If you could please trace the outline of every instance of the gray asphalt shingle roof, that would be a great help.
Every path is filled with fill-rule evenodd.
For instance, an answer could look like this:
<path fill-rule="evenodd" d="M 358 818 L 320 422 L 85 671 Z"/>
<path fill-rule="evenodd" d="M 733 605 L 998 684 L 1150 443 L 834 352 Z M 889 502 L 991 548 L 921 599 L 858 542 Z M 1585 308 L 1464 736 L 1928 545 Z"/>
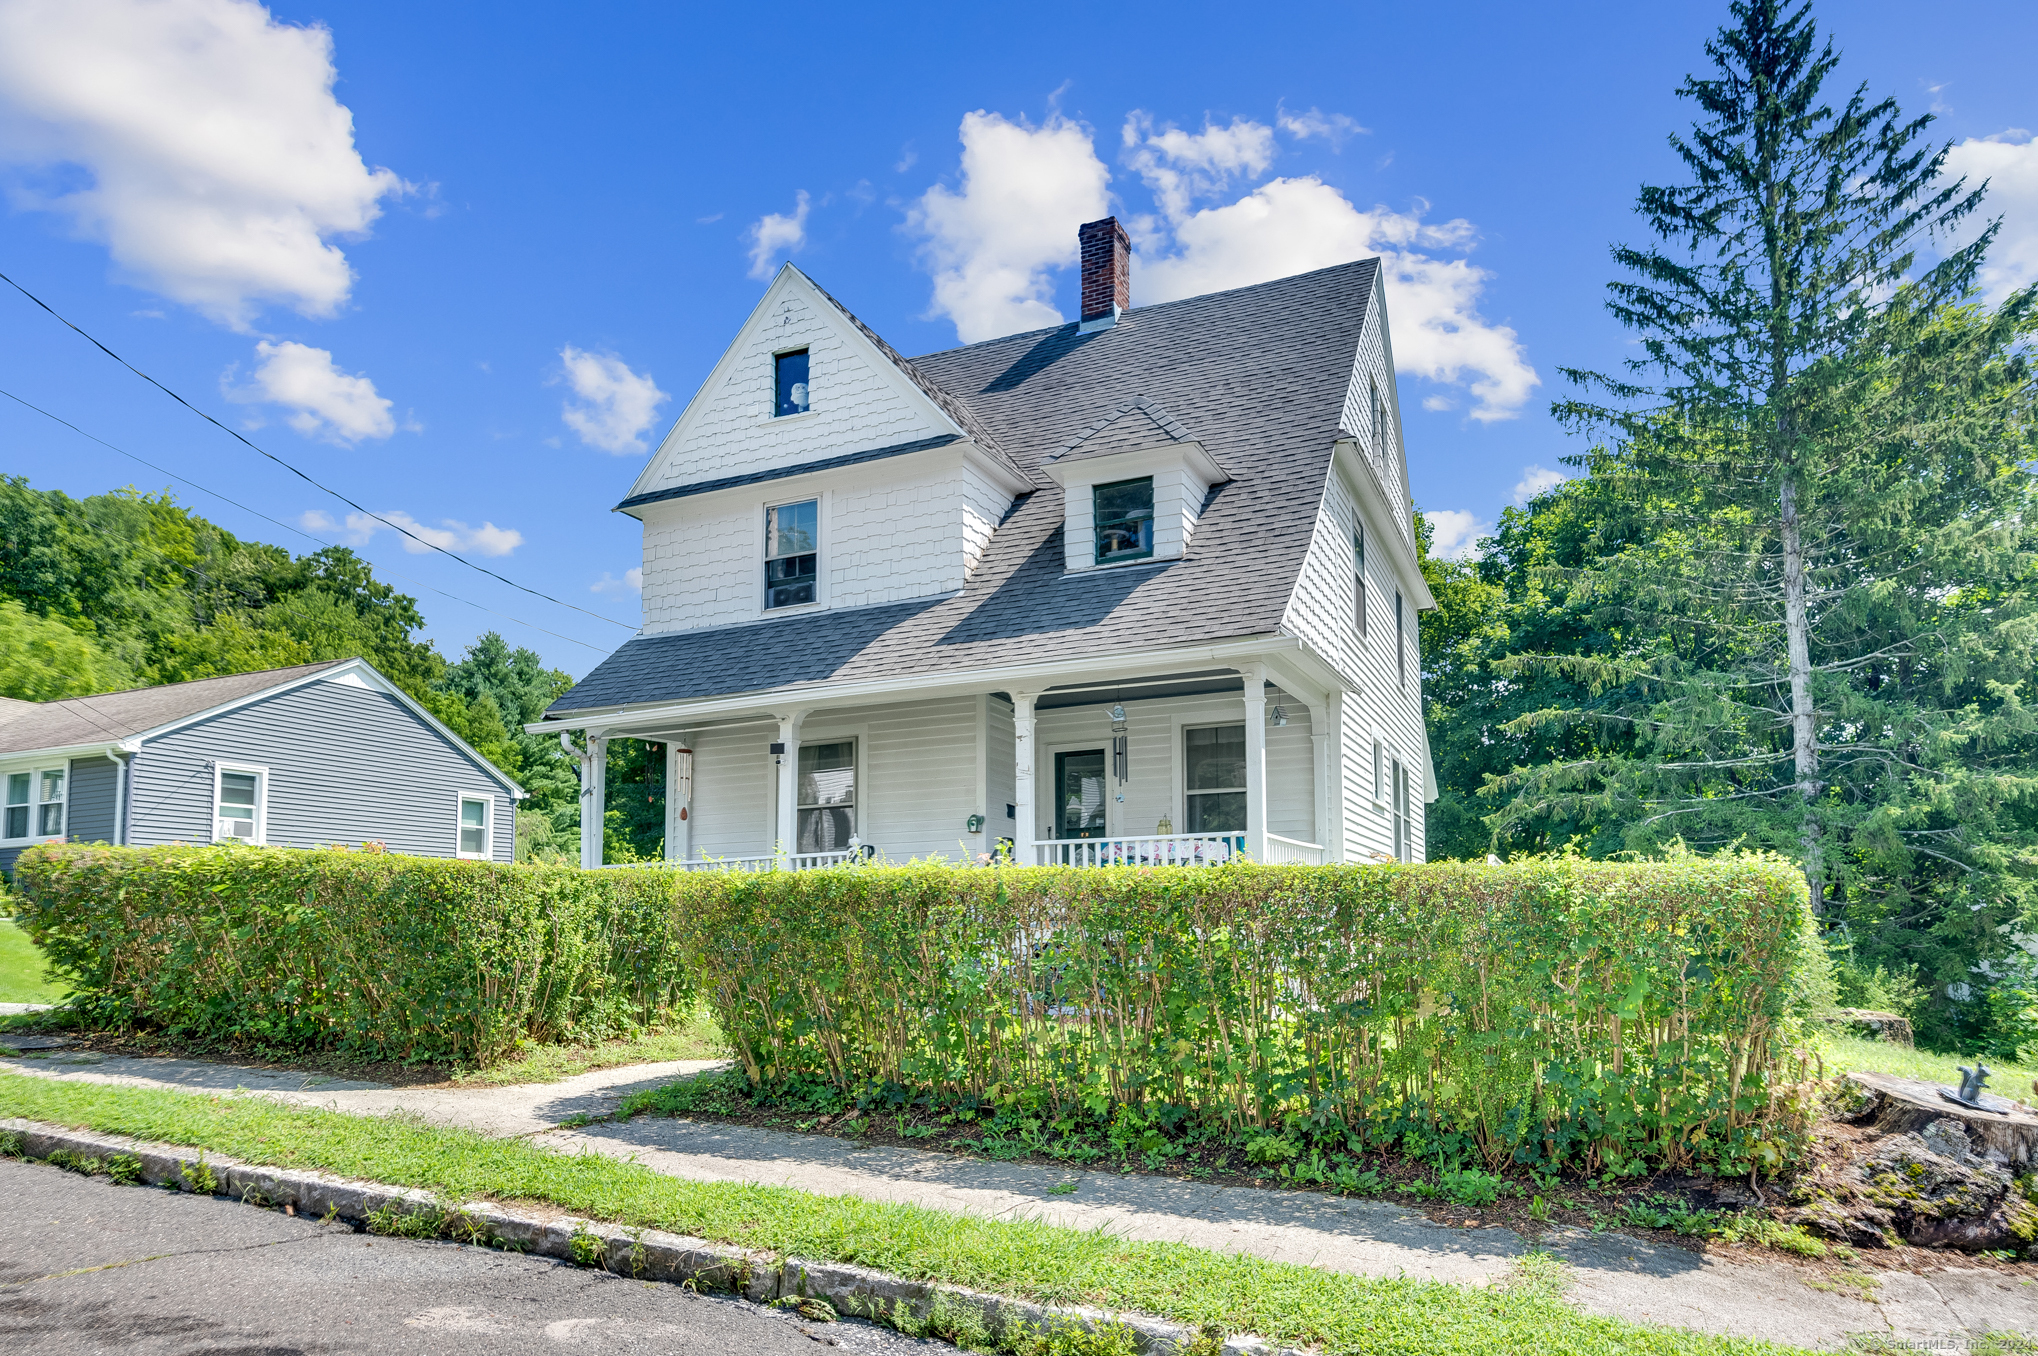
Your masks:
<path fill-rule="evenodd" d="M 1074 323 L 925 355 L 907 365 L 965 411 L 1039 489 L 1021 497 L 996 531 L 978 569 L 959 595 L 631 639 L 555 703 L 547 715 L 710 697 L 816 681 L 896 677 L 1271 633 L 1281 621 L 1310 541 L 1378 264 L 1367 260 L 1259 285 L 1126 311 L 1112 327 L 1084 335 Z M 1064 576 L 1062 491 L 1039 473 L 1043 461 L 1109 429 L 1132 409 L 1174 439 L 1195 438 L 1233 479 L 1213 489 L 1184 558 L 1144 566 Z"/>
<path fill-rule="evenodd" d="M 11 702 L 0 709 L 0 755 L 87 744 L 115 742 L 348 661 L 340 660 L 41 703 Z"/>

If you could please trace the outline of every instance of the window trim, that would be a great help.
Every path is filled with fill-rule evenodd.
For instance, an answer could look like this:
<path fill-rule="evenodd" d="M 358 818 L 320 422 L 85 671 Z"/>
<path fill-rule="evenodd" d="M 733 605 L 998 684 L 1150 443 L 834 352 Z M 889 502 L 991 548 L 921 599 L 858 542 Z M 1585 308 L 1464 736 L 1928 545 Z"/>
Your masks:
<path fill-rule="evenodd" d="M 820 566 L 820 558 L 824 553 L 827 492 L 815 491 L 807 495 L 789 499 L 759 501 L 756 518 L 758 551 L 756 558 L 757 605 L 759 617 L 782 616 L 825 605 L 824 574 Z M 815 505 L 814 550 L 815 564 L 814 597 L 808 602 L 771 606 L 768 570 L 770 560 L 792 558 L 771 556 L 770 515 L 773 510 L 795 506 L 809 502 Z"/>
<path fill-rule="evenodd" d="M 1385 742 L 1379 734 L 1375 732 L 1371 741 L 1372 763 L 1372 780 L 1370 796 L 1374 805 L 1384 810 L 1388 805 L 1387 758 Z"/>
<path fill-rule="evenodd" d="M 771 420 L 802 417 L 814 413 L 813 390 L 813 357 L 811 344 L 803 344 L 772 352 L 768 404 Z M 808 376 L 806 381 L 808 398 L 806 409 L 782 412 L 778 409 L 778 365 L 781 360 L 802 353 L 806 354 L 808 359 Z"/>
<path fill-rule="evenodd" d="M 1179 834 L 1195 833 L 1208 835 L 1241 834 L 1245 830 L 1190 830 L 1189 825 L 1190 817 L 1188 813 L 1190 798 L 1199 795 L 1224 794 L 1239 794 L 1250 797 L 1250 788 L 1245 786 L 1218 788 L 1189 788 L 1188 783 L 1189 758 L 1186 739 L 1192 731 L 1238 727 L 1243 731 L 1246 722 L 1242 720 L 1193 720 L 1177 723 L 1175 744 L 1182 763 L 1179 784 L 1181 792 Z M 1248 799 L 1247 818 L 1250 823 L 1251 807 Z"/>
<path fill-rule="evenodd" d="M 266 846 L 269 823 L 267 800 L 270 787 L 270 772 L 268 766 L 219 761 L 214 761 L 213 770 L 211 842 L 235 842 L 253 846 Z M 257 778 L 253 835 L 245 839 L 223 835 L 220 831 L 222 778 L 226 773 L 251 774 Z"/>
<path fill-rule="evenodd" d="M 1353 530 L 1355 599 L 1355 620 L 1357 634 L 1362 641 L 1368 637 L 1368 623 L 1365 528 L 1362 520 L 1356 522 Z"/>
<path fill-rule="evenodd" d="M 1154 558 L 1159 517 L 1158 487 L 1155 474 L 1125 477 L 1118 480 L 1092 483 L 1089 487 L 1091 515 L 1091 558 L 1093 567 L 1101 568 L 1149 561 Z M 1148 524 L 1148 543 L 1144 551 L 1119 553 L 1107 560 L 1102 554 L 1103 521 L 1097 511 L 1097 497 L 1103 491 L 1143 483 L 1147 485 L 1151 508 Z"/>
<path fill-rule="evenodd" d="M 1408 767 L 1398 757 L 1392 761 L 1392 799 L 1389 810 L 1393 833 L 1394 860 L 1413 863 L 1412 779 Z"/>
<path fill-rule="evenodd" d="M 69 759 L 51 763 L 34 763 L 11 766 L 0 771 L 0 842 L 9 845 L 23 845 L 67 839 L 70 833 L 69 800 L 72 779 Z M 26 821 L 28 832 L 21 836 L 6 835 L 5 815 L 9 806 L 5 800 L 7 777 L 22 774 L 29 776 L 28 799 L 20 805 L 27 810 Z M 55 834 L 37 832 L 43 807 L 52 804 L 61 806 L 62 831 Z M 48 772 L 62 772 L 62 795 L 58 800 L 46 802 L 38 799 L 43 777 Z"/>
<path fill-rule="evenodd" d="M 493 861 L 493 849 L 495 844 L 493 825 L 494 796 L 486 793 L 457 792 L 456 797 L 455 836 L 455 857 L 462 860 Z M 463 814 L 465 806 L 472 802 L 484 805 L 484 814 L 482 826 L 484 847 L 479 854 L 462 851 L 460 839 L 465 829 Z"/>

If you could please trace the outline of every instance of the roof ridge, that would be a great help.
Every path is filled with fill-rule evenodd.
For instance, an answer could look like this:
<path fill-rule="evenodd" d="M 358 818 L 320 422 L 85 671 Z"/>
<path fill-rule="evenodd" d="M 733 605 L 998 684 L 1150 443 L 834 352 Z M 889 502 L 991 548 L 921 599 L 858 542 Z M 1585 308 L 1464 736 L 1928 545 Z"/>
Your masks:
<path fill-rule="evenodd" d="M 334 667 L 351 661 L 361 656 L 350 656 L 342 659 L 319 661 L 270 669 L 211 675 L 201 678 L 86 694 L 31 704 L 42 710 L 72 702 L 81 702 L 196 685 L 200 683 L 229 681 L 267 675 L 299 674 Z"/>
<path fill-rule="evenodd" d="M 1362 258 L 1231 288 L 1132 307 L 1121 313 L 1120 322 L 1132 317 L 1145 317 L 1156 311 L 1277 286 L 1324 274 L 1380 264 L 1382 256 L 1374 255 Z M 1033 336 L 1042 336 L 1077 328 L 1080 322 L 1074 320 L 1033 330 L 1021 331 L 942 349 L 928 351 L 901 362 L 916 362 Z"/>
<path fill-rule="evenodd" d="M 816 280 L 807 277 L 808 283 L 831 304 L 889 361 L 965 432 L 983 450 L 1001 462 L 1027 484 L 1033 481 L 1002 446 L 967 403 L 937 383 L 909 359 L 902 355 Z"/>
<path fill-rule="evenodd" d="M 1054 452 L 1042 459 L 1046 462 L 1051 462 L 1074 453 L 1133 413 L 1143 413 L 1172 440 L 1179 442 L 1200 441 L 1155 398 L 1142 394 L 1131 399 L 1119 402 L 1110 412 L 1064 441 Z"/>

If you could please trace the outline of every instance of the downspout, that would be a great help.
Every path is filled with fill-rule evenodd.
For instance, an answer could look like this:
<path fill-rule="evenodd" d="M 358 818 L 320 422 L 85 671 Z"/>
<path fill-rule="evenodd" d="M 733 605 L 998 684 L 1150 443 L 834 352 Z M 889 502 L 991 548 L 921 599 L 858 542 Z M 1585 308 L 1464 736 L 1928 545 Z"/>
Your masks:
<path fill-rule="evenodd" d="M 104 754 L 118 768 L 114 820 L 114 842 L 116 846 L 126 846 L 128 839 L 129 766 L 134 755 L 131 751 L 108 748 Z"/>

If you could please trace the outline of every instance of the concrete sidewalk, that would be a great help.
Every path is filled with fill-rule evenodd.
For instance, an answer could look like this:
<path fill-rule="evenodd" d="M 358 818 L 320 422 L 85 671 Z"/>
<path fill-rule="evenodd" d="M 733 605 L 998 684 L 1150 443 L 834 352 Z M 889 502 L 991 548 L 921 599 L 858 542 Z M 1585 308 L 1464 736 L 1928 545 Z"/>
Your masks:
<path fill-rule="evenodd" d="M 570 1131 L 553 1128 L 566 1117 L 607 1113 L 629 1092 L 717 1066 L 689 1061 L 607 1070 L 551 1084 L 465 1089 L 397 1089 L 182 1060 L 92 1058 L 88 1064 L 52 1059 L 0 1061 L 0 1068 L 48 1077 L 190 1089 L 243 1088 L 293 1102 L 366 1115 L 395 1111 L 574 1152 L 595 1151 L 689 1179 L 763 1183 L 987 1216 L 1023 1216 L 1145 1240 L 1176 1241 L 1353 1273 L 1481 1284 L 1502 1274 L 1531 1244 L 1508 1228 L 1449 1228 L 1394 1204 L 1296 1192 L 1217 1186 L 1158 1177 L 988 1162 L 929 1151 L 860 1147 L 840 1139 L 653 1116 Z M 2000 1331 L 2038 1333 L 2038 1283 L 1956 1263 L 1923 1276 L 1884 1271 L 1874 1301 L 1811 1286 L 1813 1274 L 1784 1264 L 1727 1261 L 1623 1236 L 1568 1230 L 1545 1236 L 1541 1245 L 1574 1268 L 1573 1299 L 1589 1312 L 1826 1349 L 1839 1349 L 1856 1333 L 1927 1343 Z M 1050 1194 L 1071 1181 L 1072 1194 Z"/>

